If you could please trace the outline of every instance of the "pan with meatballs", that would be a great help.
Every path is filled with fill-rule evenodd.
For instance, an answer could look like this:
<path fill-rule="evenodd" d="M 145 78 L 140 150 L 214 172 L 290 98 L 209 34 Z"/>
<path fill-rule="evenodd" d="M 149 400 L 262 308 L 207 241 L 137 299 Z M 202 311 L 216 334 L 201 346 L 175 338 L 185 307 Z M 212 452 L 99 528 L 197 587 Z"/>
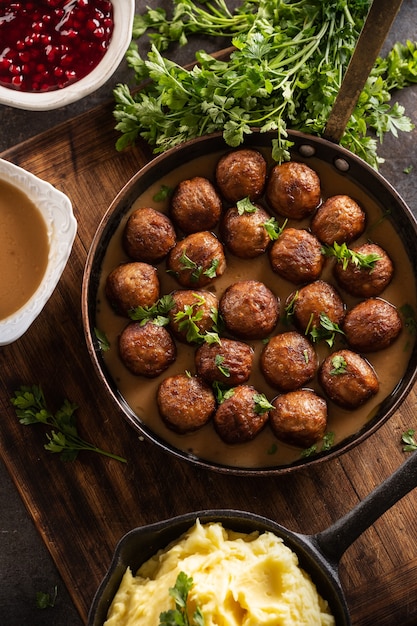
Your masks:
<path fill-rule="evenodd" d="M 376 353 L 392 348 L 404 327 L 399 306 L 391 304 L 398 256 L 387 235 L 378 243 L 380 225 L 359 194 L 358 201 L 341 186 L 340 192 L 306 163 L 295 161 L 276 165 L 255 149 L 220 152 L 201 173 L 194 166 L 171 185 L 173 192 L 156 211 L 146 196 L 125 222 L 120 265 L 107 275 L 105 295 L 115 314 L 135 321 L 120 320 L 117 355 L 125 370 L 146 380 L 152 399 L 157 401 L 158 434 L 168 438 L 179 435 L 174 444 L 193 453 L 205 455 L 207 446 L 217 463 L 217 450 L 229 450 L 233 458 L 245 458 L 248 442 L 262 458 L 276 445 L 280 459 L 295 458 L 319 442 L 334 431 L 337 444 L 342 417 L 348 422 L 353 411 L 352 428 L 365 421 L 386 396 Z M 143 308 L 150 317 L 135 318 L 132 309 Z M 170 298 L 170 310 L 159 311 L 159 301 Z M 351 428 L 343 423 L 343 436 Z M 132 406 L 142 406 L 138 396 Z"/>

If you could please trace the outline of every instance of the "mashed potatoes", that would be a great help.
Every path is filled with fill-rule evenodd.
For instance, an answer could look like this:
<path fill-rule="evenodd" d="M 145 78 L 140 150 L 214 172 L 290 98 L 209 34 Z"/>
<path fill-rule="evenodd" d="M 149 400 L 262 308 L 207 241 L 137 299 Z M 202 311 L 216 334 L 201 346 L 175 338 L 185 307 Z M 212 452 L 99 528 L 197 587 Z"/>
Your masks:
<path fill-rule="evenodd" d="M 105 626 L 158 626 L 160 613 L 176 606 L 169 594 L 169 588 L 174 587 L 178 574 L 182 571 L 194 581 L 189 595 L 190 616 L 199 607 L 203 613 L 206 626 L 333 626 L 335 622 L 329 611 L 327 603 L 319 595 L 309 576 L 299 568 L 297 557 L 280 539 L 270 532 L 245 534 L 228 531 L 219 523 L 202 524 L 197 520 L 196 524 L 176 542 L 159 552 L 141 566 L 136 575 L 127 570 L 111 606 Z"/>

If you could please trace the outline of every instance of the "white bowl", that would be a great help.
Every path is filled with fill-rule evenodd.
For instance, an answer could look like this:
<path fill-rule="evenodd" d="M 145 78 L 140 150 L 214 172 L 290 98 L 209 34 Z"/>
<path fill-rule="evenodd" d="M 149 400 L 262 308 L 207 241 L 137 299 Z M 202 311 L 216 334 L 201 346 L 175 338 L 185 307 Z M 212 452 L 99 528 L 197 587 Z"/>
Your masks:
<path fill-rule="evenodd" d="M 73 214 L 72 205 L 68 197 L 49 183 L 4 159 L 0 159 L 0 179 L 14 185 L 27 195 L 38 208 L 46 223 L 49 246 L 48 262 L 43 278 L 37 289 L 26 303 L 14 313 L 0 321 L 0 345 L 10 344 L 22 336 L 40 313 L 52 294 L 62 275 L 70 254 L 77 230 L 77 223 Z"/>
<path fill-rule="evenodd" d="M 98 89 L 111 77 L 118 67 L 131 41 L 133 21 L 135 10 L 135 0 L 111 0 L 113 5 L 114 19 L 114 27 L 112 37 L 108 49 L 100 62 L 88 75 L 76 82 L 61 89 L 47 92 L 29 93 L 0 86 L 0 104 L 26 110 L 47 110 L 59 108 L 79 100 Z"/>

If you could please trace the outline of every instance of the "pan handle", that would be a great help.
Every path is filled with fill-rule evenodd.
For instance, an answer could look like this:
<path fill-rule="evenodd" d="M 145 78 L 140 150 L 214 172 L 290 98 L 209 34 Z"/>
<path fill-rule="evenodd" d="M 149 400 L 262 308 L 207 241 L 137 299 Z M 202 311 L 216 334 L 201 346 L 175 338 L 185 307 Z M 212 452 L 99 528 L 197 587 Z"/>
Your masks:
<path fill-rule="evenodd" d="M 315 535 L 314 539 L 323 554 L 336 565 L 343 554 L 352 543 L 380 517 L 402 498 L 417 486 L 417 452 L 413 452 L 409 458 L 389 477 L 377 487 L 349 512 L 325 530 Z"/>
<path fill-rule="evenodd" d="M 402 0 L 373 0 L 363 27 L 331 111 L 323 134 L 324 138 L 335 143 L 339 143 L 351 115 L 356 105 L 358 99 L 394 20 L 402 3 Z"/>

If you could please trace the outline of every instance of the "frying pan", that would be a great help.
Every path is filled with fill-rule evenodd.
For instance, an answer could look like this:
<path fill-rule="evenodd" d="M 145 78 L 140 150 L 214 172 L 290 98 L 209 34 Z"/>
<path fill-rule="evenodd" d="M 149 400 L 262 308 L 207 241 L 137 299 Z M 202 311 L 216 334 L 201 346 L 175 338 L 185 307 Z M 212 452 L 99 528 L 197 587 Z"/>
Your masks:
<path fill-rule="evenodd" d="M 189 452 L 189 439 L 170 442 L 164 434 L 159 434 L 153 426 L 140 418 L 119 390 L 117 378 L 110 371 L 94 329 L 101 324 L 97 320 L 97 300 L 101 298 L 100 285 L 103 261 L 115 231 L 134 202 L 143 192 L 177 167 L 179 163 L 191 163 L 203 154 L 208 155 L 228 150 L 220 132 L 213 135 L 202 137 L 172 149 L 157 157 L 137 173 L 116 197 L 99 227 L 89 252 L 84 275 L 82 298 L 82 309 L 86 339 L 90 356 L 103 385 L 130 425 L 168 453 L 197 466 L 221 472 L 245 475 L 283 473 L 333 458 L 357 445 L 377 430 L 396 411 L 413 387 L 417 377 L 417 344 L 410 350 L 405 373 L 391 393 L 375 408 L 365 424 L 327 450 L 308 457 L 301 457 L 287 464 L 273 455 L 268 455 L 267 461 L 270 465 L 232 465 L 228 458 L 229 450 L 217 461 Z M 329 176 L 338 177 L 364 191 L 382 204 L 387 217 L 400 238 L 412 267 L 417 269 L 417 224 L 410 210 L 393 188 L 373 168 L 344 148 L 332 142 L 291 130 L 287 135 L 293 144 L 291 150 L 295 160 L 303 160 L 308 163 L 310 158 L 327 165 L 329 169 Z M 245 145 L 269 150 L 275 131 L 269 133 L 254 133 L 248 136 Z M 415 273 L 413 283 L 410 287 L 410 297 L 415 291 Z"/>
<path fill-rule="evenodd" d="M 96 333 L 96 307 L 103 260 L 109 243 L 117 227 L 128 212 L 138 196 L 181 164 L 191 163 L 203 154 L 210 154 L 229 149 L 220 132 L 179 145 L 156 157 L 139 171 L 118 194 L 101 222 L 89 251 L 83 279 L 82 296 L 82 313 L 87 346 L 94 366 L 105 388 L 130 424 L 143 435 L 171 454 L 201 467 L 217 471 L 244 475 L 282 473 L 333 458 L 357 445 L 374 432 L 396 411 L 412 388 L 417 378 L 417 346 L 413 348 L 405 374 L 394 390 L 381 404 L 366 424 L 358 431 L 327 451 L 294 461 L 287 465 L 270 465 L 266 467 L 245 467 L 207 460 L 169 443 L 139 418 L 126 401 L 106 365 Z M 293 144 L 291 151 L 292 158 L 308 160 L 313 157 L 324 163 L 337 174 L 375 198 L 376 202 L 383 205 L 387 218 L 399 235 L 413 267 L 417 267 L 417 225 L 413 214 L 391 185 L 370 166 L 361 159 L 338 144 L 341 134 L 392 22 L 401 4 L 398 0 L 379 0 L 372 4 L 362 32 L 343 81 L 337 100 L 328 120 L 324 139 L 296 131 L 288 131 L 288 138 Z M 257 148 L 269 148 L 276 135 L 273 131 L 265 133 L 254 132 L 246 137 L 245 146 Z"/>
<path fill-rule="evenodd" d="M 209 510 L 189 513 L 163 521 L 134 529 L 126 534 L 117 545 L 111 565 L 96 594 L 89 613 L 88 626 L 102 626 L 113 598 L 119 586 L 125 570 L 130 567 L 134 574 L 140 566 L 144 562 L 160 549 L 164 549 L 169 543 L 177 539 L 192 526 L 197 518 L 203 523 L 212 522 L 221 522 L 224 527 L 240 532 L 269 531 L 282 538 L 285 544 L 298 555 L 300 566 L 309 573 L 319 592 L 328 602 L 336 621 L 336 626 L 348 626 L 352 623 L 338 571 L 339 560 L 352 543 L 382 515 L 404 496 L 417 486 L 417 453 L 412 453 L 408 459 L 390 476 L 348 513 L 326 529 L 314 535 L 296 533 L 265 517 L 248 512 L 233 510 Z"/>

